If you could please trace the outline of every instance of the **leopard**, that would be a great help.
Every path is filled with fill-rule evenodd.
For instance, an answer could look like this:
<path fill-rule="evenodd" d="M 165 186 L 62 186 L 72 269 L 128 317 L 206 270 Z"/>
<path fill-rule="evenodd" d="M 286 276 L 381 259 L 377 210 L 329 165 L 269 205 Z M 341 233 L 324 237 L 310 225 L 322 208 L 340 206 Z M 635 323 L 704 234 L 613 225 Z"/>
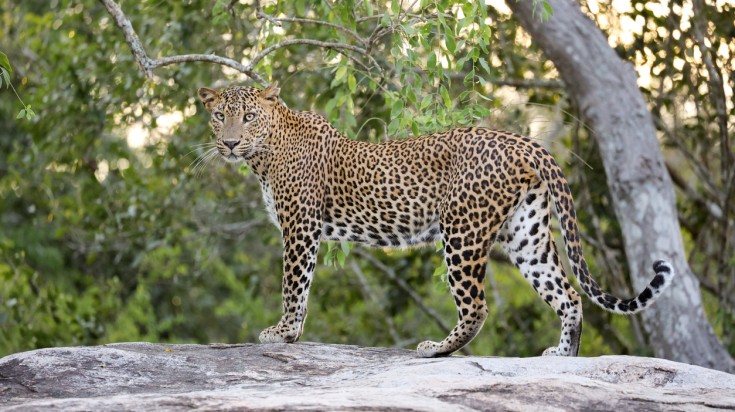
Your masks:
<path fill-rule="evenodd" d="M 282 240 L 282 314 L 279 322 L 258 334 L 261 343 L 294 343 L 302 336 L 307 312 L 307 301 L 314 276 L 321 241 L 348 241 L 381 248 L 403 248 L 426 244 L 442 244 L 448 287 L 456 307 L 458 320 L 448 336 L 439 342 L 427 340 L 417 344 L 419 357 L 447 356 L 463 348 L 477 335 L 489 314 L 484 285 L 491 246 L 499 244 L 533 289 L 561 318 L 560 343 L 543 351 L 542 356 L 578 356 L 582 329 L 582 299 L 567 277 L 555 245 L 551 214 L 553 204 L 570 268 L 585 295 L 606 311 L 631 316 L 652 304 L 670 284 L 675 274 L 671 264 L 664 259 L 653 262 L 652 281 L 634 298 L 621 299 L 601 289 L 591 275 L 583 254 L 575 207 L 567 179 L 550 152 L 536 140 L 514 133 L 482 127 L 461 127 L 435 133 L 377 143 L 347 138 L 320 113 L 292 110 L 282 102 L 277 81 L 264 88 L 236 85 L 219 90 L 203 87 L 198 89 L 198 95 L 209 117 L 214 138 L 213 155 L 235 164 L 245 163 L 258 180 L 269 219 L 279 229 Z"/>

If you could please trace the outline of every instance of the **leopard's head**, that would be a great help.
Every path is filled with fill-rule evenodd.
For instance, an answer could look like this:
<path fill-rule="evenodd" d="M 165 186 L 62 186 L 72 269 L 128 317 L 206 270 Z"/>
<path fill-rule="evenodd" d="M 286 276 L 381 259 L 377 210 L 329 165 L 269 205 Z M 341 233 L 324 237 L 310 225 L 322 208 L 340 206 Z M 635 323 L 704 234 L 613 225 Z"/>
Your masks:
<path fill-rule="evenodd" d="M 252 87 L 231 87 L 220 92 L 207 88 L 199 88 L 198 94 L 205 107 L 211 114 L 210 125 L 216 136 L 216 149 L 225 160 L 234 163 L 249 159 L 259 153 L 267 152 L 265 141 L 271 131 L 273 120 L 274 109 L 278 102 L 278 97 L 280 90 L 277 82 L 273 82 L 270 86 L 263 90 Z"/>

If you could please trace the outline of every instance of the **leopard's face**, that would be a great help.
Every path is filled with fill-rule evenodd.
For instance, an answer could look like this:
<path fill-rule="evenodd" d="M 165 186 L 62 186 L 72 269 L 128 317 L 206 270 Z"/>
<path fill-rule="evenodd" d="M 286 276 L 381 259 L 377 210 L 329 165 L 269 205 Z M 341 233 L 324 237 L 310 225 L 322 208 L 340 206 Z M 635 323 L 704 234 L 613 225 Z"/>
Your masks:
<path fill-rule="evenodd" d="M 265 141 L 271 131 L 273 119 L 273 109 L 276 103 L 279 90 L 276 83 L 268 88 L 261 90 L 250 87 L 232 87 L 220 92 L 205 88 L 200 88 L 198 93 L 207 110 L 211 113 L 210 125 L 216 137 L 215 146 L 220 155 L 228 162 L 236 163 L 247 160 L 260 153 L 269 152 Z"/>

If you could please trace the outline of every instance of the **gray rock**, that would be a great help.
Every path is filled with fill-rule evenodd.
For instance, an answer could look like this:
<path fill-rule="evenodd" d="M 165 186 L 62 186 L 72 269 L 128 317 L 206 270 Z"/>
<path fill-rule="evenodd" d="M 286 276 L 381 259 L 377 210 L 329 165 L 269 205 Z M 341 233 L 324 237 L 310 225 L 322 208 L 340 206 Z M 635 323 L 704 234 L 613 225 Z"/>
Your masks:
<path fill-rule="evenodd" d="M 140 343 L 124 343 L 92 347 L 52 348 L 20 353 L 0 359 L 0 409 L 9 411 L 48 410 L 185 410 L 410 410 L 435 411 L 506 410 L 605 410 L 628 411 L 735 409 L 735 375 L 660 359 L 623 356 L 607 356 L 596 358 L 531 358 L 455 357 L 421 360 L 410 350 L 317 344 L 172 345 Z"/>

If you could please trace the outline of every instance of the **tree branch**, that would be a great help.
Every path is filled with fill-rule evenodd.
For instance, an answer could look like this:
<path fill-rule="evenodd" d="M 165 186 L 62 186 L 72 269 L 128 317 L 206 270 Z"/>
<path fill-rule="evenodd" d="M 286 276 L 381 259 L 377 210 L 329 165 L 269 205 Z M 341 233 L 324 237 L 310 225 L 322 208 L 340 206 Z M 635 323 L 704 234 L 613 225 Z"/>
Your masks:
<path fill-rule="evenodd" d="M 330 27 L 347 34 L 355 39 L 365 46 L 367 41 L 354 31 L 340 25 L 333 23 L 319 20 L 293 17 L 274 17 L 263 12 L 261 7 L 259 8 L 256 15 L 259 18 L 265 19 L 277 26 L 281 26 L 281 22 L 297 23 L 322 25 Z"/>
<path fill-rule="evenodd" d="M 259 75 L 253 68 L 265 57 L 277 49 L 297 44 L 304 45 L 311 45 L 323 48 L 336 50 L 350 59 L 354 62 L 359 62 L 346 52 L 350 51 L 365 56 L 378 71 L 382 72 L 381 66 L 370 54 L 366 49 L 356 46 L 344 43 L 326 42 L 308 39 L 291 39 L 269 46 L 256 55 L 247 66 L 235 60 L 213 54 L 193 54 L 172 56 L 155 59 L 148 57 L 146 52 L 130 21 L 117 3 L 113 0 L 100 0 L 114 19 L 117 25 L 123 32 L 126 40 L 136 61 L 147 78 L 151 79 L 153 75 L 152 71 L 157 68 L 169 65 L 187 62 L 208 62 L 230 67 L 248 76 L 263 86 L 267 86 L 268 82 Z M 318 23 L 333 27 L 349 33 L 360 41 L 366 42 L 355 33 L 338 25 L 315 20 L 294 18 L 283 18 L 277 19 L 264 13 L 258 4 L 258 17 L 266 19 L 278 25 L 279 20 L 286 21 L 307 23 Z"/>
<path fill-rule="evenodd" d="M 361 257 L 377 269 L 381 271 L 411 298 L 425 314 L 435 322 L 444 333 L 449 333 L 451 330 L 438 315 L 434 310 L 426 305 L 423 300 L 402 278 L 398 277 L 393 269 L 387 266 L 382 262 L 363 250 L 354 248 L 353 253 Z"/>
<path fill-rule="evenodd" d="M 130 48 L 134 58 L 145 75 L 148 79 L 152 79 L 153 75 L 152 71 L 159 67 L 186 62 L 209 62 L 227 66 L 239 71 L 248 76 L 263 86 L 267 86 L 269 83 L 253 70 L 254 64 L 246 66 L 232 59 L 211 54 L 199 54 L 179 55 L 155 59 L 148 57 L 146 52 L 130 21 L 117 3 L 113 0 L 100 0 L 114 19 L 117 25 L 123 32 L 127 43 Z"/>
<path fill-rule="evenodd" d="M 364 298 L 368 301 L 375 302 L 376 306 L 383 312 L 381 317 L 383 318 L 388 329 L 388 333 L 394 341 L 394 345 L 398 346 L 402 343 L 400 337 L 397 332 L 393 318 L 388 314 L 382 299 L 379 299 L 375 294 L 360 267 L 355 260 L 351 260 L 350 266 L 356 277 L 363 291 Z"/>
<path fill-rule="evenodd" d="M 150 59 L 149 67 L 151 70 L 159 67 L 186 62 L 207 62 L 219 64 L 225 66 L 230 67 L 245 74 L 263 86 L 267 86 L 269 83 L 253 70 L 251 65 L 246 66 L 234 60 L 213 54 L 190 54 L 186 55 L 179 55 L 161 58 L 159 59 Z"/>
<path fill-rule="evenodd" d="M 296 44 L 302 44 L 311 45 L 323 48 L 332 49 L 339 51 L 351 51 L 363 55 L 370 60 L 373 65 L 379 70 L 381 70 L 379 63 L 364 49 L 360 47 L 344 43 L 326 42 L 308 39 L 291 39 L 269 46 L 256 55 L 247 67 L 250 71 L 261 60 L 266 56 L 276 50 L 285 47 Z"/>
<path fill-rule="evenodd" d="M 723 215 L 722 209 L 715 203 L 710 201 L 702 196 L 692 187 L 688 183 L 678 171 L 678 169 L 667 161 L 665 165 L 672 179 L 673 183 L 683 191 L 685 195 L 700 207 L 706 210 L 717 219 L 722 219 Z"/>
<path fill-rule="evenodd" d="M 423 300 L 402 278 L 398 277 L 394 270 L 386 265 L 366 251 L 359 249 L 354 249 L 353 253 L 361 257 L 377 269 L 381 271 L 403 291 L 410 298 L 418 305 L 419 309 L 425 313 L 429 318 L 433 320 L 444 333 L 449 334 L 451 330 L 438 315 L 434 310 L 426 305 Z M 466 355 L 471 355 L 469 348 L 465 347 L 460 350 Z"/>
<path fill-rule="evenodd" d="M 553 89 L 564 90 L 564 84 L 562 81 L 553 79 L 530 79 L 508 78 L 484 78 L 487 82 L 497 86 L 509 86 L 524 89 Z M 468 72 L 457 72 L 449 74 L 450 79 L 455 80 L 463 80 L 467 76 Z M 421 69 L 413 69 L 417 72 L 421 72 Z"/>
<path fill-rule="evenodd" d="M 114 19 L 119 28 L 123 31 L 126 40 L 136 61 L 148 79 L 152 78 L 152 73 L 149 67 L 150 61 L 151 60 L 147 55 L 137 35 L 134 30 L 130 21 L 116 2 L 112 0 L 100 0 Z"/>

